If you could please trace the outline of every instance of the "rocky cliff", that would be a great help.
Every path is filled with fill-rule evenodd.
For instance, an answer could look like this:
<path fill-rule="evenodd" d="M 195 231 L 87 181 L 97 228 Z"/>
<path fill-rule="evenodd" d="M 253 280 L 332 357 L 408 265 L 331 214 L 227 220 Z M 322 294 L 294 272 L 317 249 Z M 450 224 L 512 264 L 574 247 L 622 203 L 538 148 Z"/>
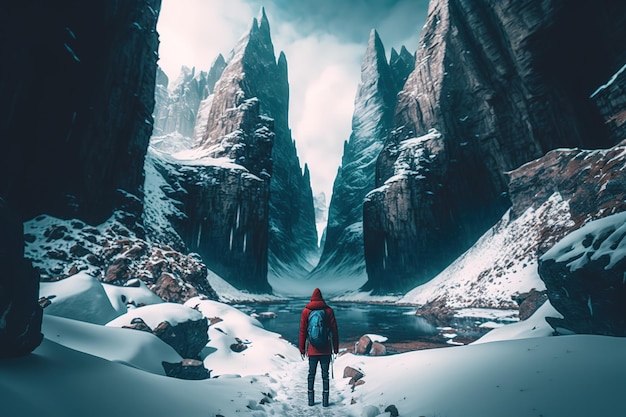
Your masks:
<path fill-rule="evenodd" d="M 343 274 L 364 275 L 365 271 L 362 230 L 362 203 L 365 195 L 375 187 L 375 169 L 376 159 L 383 146 L 384 139 L 389 133 L 393 120 L 393 112 L 397 94 L 413 69 L 414 57 L 403 47 L 400 54 L 392 49 L 390 62 L 386 61 L 385 50 L 377 32 L 372 29 L 361 67 L 361 79 L 355 99 L 355 107 L 352 122 L 352 133 L 350 139 L 345 143 L 341 166 L 335 179 L 332 198 L 329 208 L 328 221 L 323 250 L 319 264 L 311 274 L 328 275 L 332 269 L 335 274 L 339 268 Z"/>
<path fill-rule="evenodd" d="M 78 218 L 90 224 L 97 224 L 108 218 L 116 208 L 125 209 L 127 198 L 137 200 L 142 195 L 144 158 L 152 128 L 158 37 L 155 29 L 161 0 L 76 2 L 67 0 L 46 1 L 27 0 L 3 5 L 0 21 L 0 44 L 5 61 L 11 63 L 0 68 L 0 189 L 0 250 L 4 271 L 0 284 L 0 355 L 26 354 L 41 342 L 41 309 L 38 303 L 39 274 L 24 257 L 24 238 L 22 222 L 44 212 L 65 218 Z M 137 225 L 138 213 L 121 216 L 141 232 Z"/>
<path fill-rule="evenodd" d="M 364 206 L 364 239 L 369 288 L 378 292 L 401 291 L 428 281 L 474 242 L 485 230 L 499 219 L 510 204 L 505 173 L 558 147 L 606 147 L 615 143 L 600 113 L 589 96 L 624 64 L 626 51 L 620 41 L 626 37 L 624 21 L 625 5 L 607 0 L 596 6 L 583 2 L 486 1 L 438 0 L 430 3 L 428 20 L 422 31 L 414 70 L 398 97 L 392 130 L 377 161 L 376 190 L 369 195 Z"/>
<path fill-rule="evenodd" d="M 306 264 L 306 256 L 317 248 L 314 207 L 308 169 L 301 170 L 295 147 L 287 124 L 289 89 L 287 78 L 287 63 L 283 53 L 276 61 L 267 18 L 263 11 L 233 50 L 224 69 L 220 69 L 223 61 L 219 56 L 209 74 L 221 74 L 214 87 L 208 88 L 209 95 L 201 101 L 186 99 L 185 108 L 195 108 L 195 124 L 193 130 L 184 132 L 174 125 L 175 134 L 153 138 L 146 171 L 161 179 L 148 185 L 151 195 L 147 218 L 150 225 L 166 224 L 165 228 L 153 227 L 155 237 L 162 241 L 176 242 L 178 235 L 184 247 L 201 255 L 209 268 L 239 288 L 259 292 L 271 292 L 268 282 L 268 259 L 273 272 L 279 271 L 284 264 L 295 265 L 296 270 Z M 169 106 L 170 119 L 180 120 L 182 109 Z M 162 201 L 169 201 L 167 209 L 163 209 Z"/>
<path fill-rule="evenodd" d="M 267 282 L 269 194 L 269 179 L 271 171 L 271 149 L 274 135 L 270 121 L 258 115 L 258 101 L 251 100 L 237 108 L 242 112 L 239 129 L 222 140 L 232 151 L 228 157 L 214 158 L 210 157 L 187 160 L 178 160 L 151 147 L 147 164 L 152 180 L 158 183 L 149 186 L 150 200 L 147 207 L 146 222 L 156 230 L 161 223 L 173 228 L 174 233 L 169 235 L 158 229 L 160 241 L 175 241 L 179 235 L 186 250 L 198 253 L 209 268 L 236 287 L 254 292 L 267 292 L 272 291 Z M 247 156 L 242 149 L 252 150 Z M 165 201 L 168 209 L 162 209 Z M 159 221 L 162 215 L 165 221 Z"/>
<path fill-rule="evenodd" d="M 30 0 L 6 5 L 0 18 L 2 48 L 6 62 L 12 62 L 0 69 L 2 106 L 0 110 L 0 139 L 3 151 L 0 161 L 0 193 L 13 204 L 25 219 L 43 212 L 66 218 L 77 217 L 95 225 L 106 219 L 115 207 L 118 188 L 140 196 L 143 183 L 143 161 L 152 129 L 158 36 L 155 30 L 161 0 L 133 1 L 98 1 L 86 3 L 63 0 L 45 2 Z"/>
<path fill-rule="evenodd" d="M 277 273 L 286 264 L 296 268 L 305 263 L 309 253 L 318 249 L 312 193 L 307 172 L 302 170 L 288 124 L 289 89 L 286 57 L 282 52 L 276 60 L 270 34 L 269 22 L 263 10 L 260 17 L 254 21 L 249 32 L 240 41 L 229 60 L 228 64 L 216 86 L 200 147 L 214 157 L 226 156 L 235 157 L 235 162 L 240 163 L 237 159 L 242 152 L 253 152 L 253 147 L 232 146 L 222 140 L 239 129 L 240 119 L 238 108 L 251 100 L 256 100 L 259 107 L 259 115 L 273 120 L 274 141 L 271 156 L 272 165 L 271 170 L 269 212 L 269 257 L 272 270 Z M 259 172 L 242 163 L 254 173 Z"/>

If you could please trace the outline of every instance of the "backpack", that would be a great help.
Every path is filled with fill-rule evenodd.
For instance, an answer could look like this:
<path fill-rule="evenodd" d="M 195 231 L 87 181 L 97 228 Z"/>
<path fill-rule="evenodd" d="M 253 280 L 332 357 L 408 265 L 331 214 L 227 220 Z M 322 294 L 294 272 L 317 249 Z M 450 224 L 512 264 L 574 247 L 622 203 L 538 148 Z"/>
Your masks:
<path fill-rule="evenodd" d="M 308 339 L 313 346 L 319 349 L 325 348 L 328 342 L 330 333 L 327 325 L 326 324 L 326 312 L 323 310 L 312 310 L 309 315 L 307 332 L 308 334 Z"/>

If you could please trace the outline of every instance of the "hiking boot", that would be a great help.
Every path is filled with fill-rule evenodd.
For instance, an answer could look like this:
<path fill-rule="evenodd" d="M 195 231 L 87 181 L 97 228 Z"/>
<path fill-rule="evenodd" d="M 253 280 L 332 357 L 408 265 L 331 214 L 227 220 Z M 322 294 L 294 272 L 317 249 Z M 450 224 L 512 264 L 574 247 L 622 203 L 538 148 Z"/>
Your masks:
<path fill-rule="evenodd" d="M 308 393 L 308 404 L 309 406 L 313 406 L 314 404 L 314 391 L 309 390 Z"/>
<path fill-rule="evenodd" d="M 329 405 L 329 393 L 328 391 L 324 391 L 323 394 L 323 398 L 322 403 L 323 407 L 328 407 Z"/>

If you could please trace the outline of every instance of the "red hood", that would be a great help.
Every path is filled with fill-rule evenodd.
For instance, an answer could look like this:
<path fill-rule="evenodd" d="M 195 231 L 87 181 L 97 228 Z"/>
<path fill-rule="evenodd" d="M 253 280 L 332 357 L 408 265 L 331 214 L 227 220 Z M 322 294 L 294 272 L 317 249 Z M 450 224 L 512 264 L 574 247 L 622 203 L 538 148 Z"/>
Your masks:
<path fill-rule="evenodd" d="M 319 288 L 316 288 L 313 293 L 310 302 L 305 306 L 308 308 L 313 310 L 326 308 L 327 306 L 324 300 L 321 292 Z"/>

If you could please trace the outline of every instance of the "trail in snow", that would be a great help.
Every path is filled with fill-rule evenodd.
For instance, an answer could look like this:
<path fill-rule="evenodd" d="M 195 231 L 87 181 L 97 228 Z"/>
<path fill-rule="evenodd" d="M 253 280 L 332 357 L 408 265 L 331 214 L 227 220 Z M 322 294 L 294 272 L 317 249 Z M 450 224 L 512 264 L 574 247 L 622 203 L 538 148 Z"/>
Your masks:
<path fill-rule="evenodd" d="M 337 383 L 339 375 L 335 368 L 335 378 L 330 380 L 330 394 L 329 407 L 322 407 L 322 381 L 319 367 L 318 367 L 314 389 L 315 393 L 315 406 L 308 406 L 307 385 L 308 361 L 293 362 L 279 372 L 274 374 L 271 383 L 271 387 L 276 392 L 275 401 L 268 404 L 268 415 L 302 416 L 313 417 L 357 417 L 343 402 L 345 398 Z"/>

